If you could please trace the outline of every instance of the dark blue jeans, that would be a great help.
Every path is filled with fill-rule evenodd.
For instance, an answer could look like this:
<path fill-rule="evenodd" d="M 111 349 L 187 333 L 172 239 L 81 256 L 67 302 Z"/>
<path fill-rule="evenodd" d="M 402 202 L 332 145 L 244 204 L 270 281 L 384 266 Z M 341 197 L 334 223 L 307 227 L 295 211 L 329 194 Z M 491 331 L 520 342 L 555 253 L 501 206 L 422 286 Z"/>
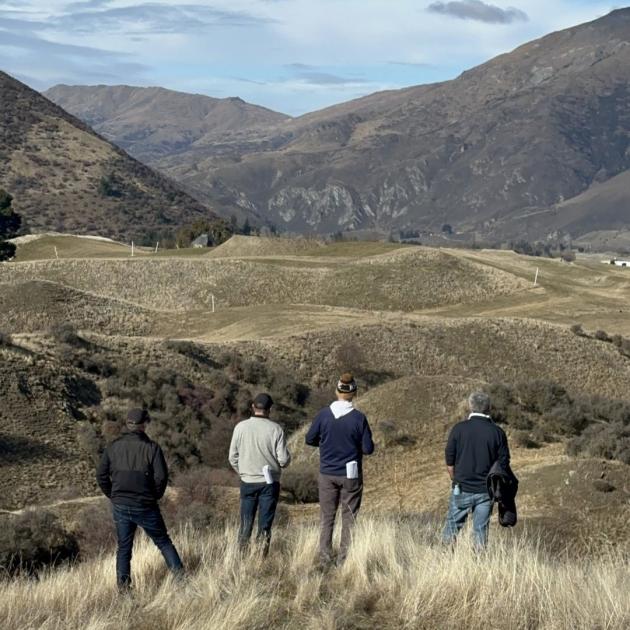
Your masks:
<path fill-rule="evenodd" d="M 247 545 L 251 536 L 256 513 L 258 510 L 258 529 L 257 538 L 263 540 L 265 554 L 268 549 L 271 536 L 271 530 L 279 497 L 280 485 L 277 481 L 272 484 L 262 483 L 249 483 L 241 482 L 240 491 L 240 515 L 241 519 L 239 533 L 239 544 L 243 547 Z"/>
<path fill-rule="evenodd" d="M 493 502 L 488 493 L 471 493 L 462 491 L 459 495 L 451 493 L 443 537 L 444 543 L 453 543 L 459 531 L 465 524 L 468 514 L 472 514 L 474 543 L 477 549 L 483 549 L 487 544 L 489 524 L 493 506 Z"/>
<path fill-rule="evenodd" d="M 179 573 L 183 571 L 183 566 L 177 551 L 168 535 L 166 526 L 162 517 L 159 507 L 134 507 L 117 504 L 113 504 L 113 516 L 116 528 L 118 544 L 116 563 L 117 582 L 119 586 L 127 586 L 131 584 L 130 569 L 134 537 L 139 525 L 151 539 L 161 552 L 168 567 L 173 573 Z"/>

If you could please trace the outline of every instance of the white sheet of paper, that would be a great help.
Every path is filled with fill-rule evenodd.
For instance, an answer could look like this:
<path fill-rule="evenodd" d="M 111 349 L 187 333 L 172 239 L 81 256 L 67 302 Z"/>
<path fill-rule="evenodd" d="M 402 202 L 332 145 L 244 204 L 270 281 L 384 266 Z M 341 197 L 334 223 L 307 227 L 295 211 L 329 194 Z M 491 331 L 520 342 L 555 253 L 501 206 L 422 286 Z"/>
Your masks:
<path fill-rule="evenodd" d="M 271 469 L 269 465 L 265 465 L 262 470 L 263 474 L 264 477 L 267 484 L 273 484 L 273 477 L 271 471 Z"/>
<path fill-rule="evenodd" d="M 348 479 L 357 479 L 359 475 L 358 468 L 358 461 L 351 461 L 346 464 L 347 476 Z"/>

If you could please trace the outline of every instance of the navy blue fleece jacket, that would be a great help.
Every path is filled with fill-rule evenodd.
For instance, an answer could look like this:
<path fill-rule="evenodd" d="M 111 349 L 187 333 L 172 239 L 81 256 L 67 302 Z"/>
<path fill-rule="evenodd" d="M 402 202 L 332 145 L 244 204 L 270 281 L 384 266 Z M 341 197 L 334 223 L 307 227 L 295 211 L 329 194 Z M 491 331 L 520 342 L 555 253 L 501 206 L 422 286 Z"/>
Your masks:
<path fill-rule="evenodd" d="M 327 475 L 340 476 L 346 476 L 346 464 L 352 461 L 357 461 L 360 473 L 362 472 L 362 458 L 364 454 L 369 455 L 373 453 L 374 447 L 371 430 L 365 415 L 355 409 L 336 419 L 330 407 L 326 407 L 317 414 L 305 438 L 306 444 L 320 449 L 320 472 Z"/>

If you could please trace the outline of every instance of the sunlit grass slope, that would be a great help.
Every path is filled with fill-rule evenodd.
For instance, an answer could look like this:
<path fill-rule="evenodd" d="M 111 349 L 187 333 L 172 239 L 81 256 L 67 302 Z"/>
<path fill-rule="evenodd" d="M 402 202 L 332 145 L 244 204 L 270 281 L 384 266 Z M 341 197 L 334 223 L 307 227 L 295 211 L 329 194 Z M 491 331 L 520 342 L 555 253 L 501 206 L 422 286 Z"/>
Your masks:
<path fill-rule="evenodd" d="M 110 554 L 95 561 L 50 574 L 37 581 L 22 580 L 0 584 L 0 626 L 14 630 L 37 628 L 44 630 L 167 629 L 179 630 L 292 629 L 394 628 L 417 629 L 576 629 L 624 630 L 630 623 L 630 579 L 624 557 L 607 556 L 582 560 L 569 560 L 550 556 L 535 542 L 528 542 L 521 532 L 507 531 L 494 536 L 488 555 L 475 555 L 464 540 L 454 552 L 439 545 L 436 529 L 413 522 L 363 521 L 358 528 L 350 558 L 344 566 L 323 574 L 316 566 L 317 531 L 311 526 L 277 530 L 271 555 L 265 562 L 254 552 L 241 559 L 235 548 L 234 531 L 184 532 L 176 538 L 190 575 L 181 585 L 166 576 L 161 556 L 144 541 L 139 544 L 133 561 L 136 579 L 133 596 L 119 597 L 114 586 L 114 558 Z"/>

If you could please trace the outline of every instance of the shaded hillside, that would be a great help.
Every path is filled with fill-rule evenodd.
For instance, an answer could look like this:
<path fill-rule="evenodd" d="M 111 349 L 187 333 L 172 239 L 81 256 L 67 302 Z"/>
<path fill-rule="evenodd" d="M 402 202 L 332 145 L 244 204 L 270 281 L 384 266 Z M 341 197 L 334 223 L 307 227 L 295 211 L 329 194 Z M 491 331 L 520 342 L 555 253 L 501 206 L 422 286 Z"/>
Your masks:
<path fill-rule="evenodd" d="M 0 183 L 15 197 L 14 206 L 34 231 L 53 230 L 77 233 L 90 233 L 117 237 L 126 241 L 141 238 L 156 230 L 177 227 L 201 217 L 214 216 L 209 209 L 190 197 L 170 181 L 137 161 L 90 130 L 86 125 L 23 84 L 0 71 Z"/>
<path fill-rule="evenodd" d="M 630 94 L 626 70 L 630 63 L 630 9 L 622 9 L 596 21 L 555 33 L 502 55 L 448 82 L 380 93 L 287 121 L 271 128 L 211 146 L 196 144 L 151 163 L 226 211 L 236 205 L 246 212 L 261 216 L 287 230 L 298 232 L 332 232 L 345 229 L 377 229 L 387 234 L 391 228 L 438 230 L 447 222 L 462 231 L 499 239 L 517 236 L 539 237 L 560 228 L 577 235 L 594 228 L 605 229 L 630 223 L 625 203 L 616 204 L 605 210 L 593 205 L 587 212 L 561 205 L 562 221 L 545 212 L 630 168 Z M 523 216 L 537 216 L 534 222 L 523 221 Z"/>
<path fill-rule="evenodd" d="M 289 116 L 247 103 L 238 98 L 217 99 L 197 94 L 187 94 L 157 87 L 145 88 L 126 86 L 76 86 L 58 85 L 44 92 L 45 96 L 65 109 L 88 123 L 93 129 L 137 158 L 149 164 L 164 156 L 181 153 L 197 146 L 211 146 L 217 151 L 222 142 L 244 141 L 253 130 L 286 120 Z"/>

